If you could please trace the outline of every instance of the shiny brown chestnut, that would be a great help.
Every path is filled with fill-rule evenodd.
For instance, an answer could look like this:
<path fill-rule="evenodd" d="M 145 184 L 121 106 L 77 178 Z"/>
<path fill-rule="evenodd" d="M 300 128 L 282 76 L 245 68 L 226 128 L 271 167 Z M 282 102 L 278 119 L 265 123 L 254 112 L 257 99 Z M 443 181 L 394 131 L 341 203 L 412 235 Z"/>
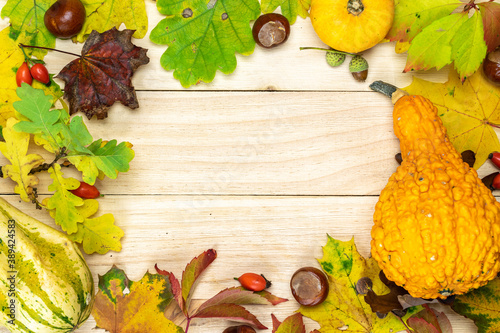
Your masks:
<path fill-rule="evenodd" d="M 241 325 L 237 326 L 232 326 L 227 328 L 222 332 L 225 333 L 256 333 L 255 328 L 254 330 L 251 326 L 245 325 Z"/>
<path fill-rule="evenodd" d="M 494 51 L 489 53 L 486 57 L 483 63 L 483 70 L 485 75 L 491 82 L 495 84 L 500 85 L 500 48 L 498 48 Z"/>
<path fill-rule="evenodd" d="M 269 13 L 260 16 L 255 22 L 252 29 L 253 38 L 259 46 L 266 48 L 272 48 L 282 44 L 287 40 L 290 34 L 290 25 L 288 19 L 284 16 L 280 14 L 276 13 Z"/>
<path fill-rule="evenodd" d="M 47 29 L 55 36 L 61 38 L 69 38 L 74 36 L 80 32 L 86 18 L 86 11 L 84 6 L 80 0 L 58 0 L 45 12 L 44 19 L 44 23 Z"/>
<path fill-rule="evenodd" d="M 292 277 L 290 283 L 292 294 L 298 303 L 304 306 L 314 306 L 320 304 L 327 298 L 329 290 L 329 285 L 327 277 L 320 269 L 313 267 L 304 267 L 297 270 Z"/>

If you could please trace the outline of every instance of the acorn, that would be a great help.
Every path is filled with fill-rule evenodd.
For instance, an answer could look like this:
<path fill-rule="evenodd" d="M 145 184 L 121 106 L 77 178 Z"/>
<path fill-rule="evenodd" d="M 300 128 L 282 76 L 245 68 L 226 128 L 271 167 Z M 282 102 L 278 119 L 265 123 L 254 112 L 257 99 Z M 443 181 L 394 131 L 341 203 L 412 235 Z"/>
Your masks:
<path fill-rule="evenodd" d="M 337 52 L 332 50 L 328 50 L 326 53 L 326 60 L 329 65 L 333 67 L 337 67 L 344 63 L 345 59 L 346 59 L 346 55 L 345 53 Z"/>
<path fill-rule="evenodd" d="M 366 80 L 368 73 L 368 62 L 363 57 L 359 55 L 356 55 L 352 57 L 352 58 L 349 65 L 349 69 L 354 78 L 358 81 L 362 82 Z"/>

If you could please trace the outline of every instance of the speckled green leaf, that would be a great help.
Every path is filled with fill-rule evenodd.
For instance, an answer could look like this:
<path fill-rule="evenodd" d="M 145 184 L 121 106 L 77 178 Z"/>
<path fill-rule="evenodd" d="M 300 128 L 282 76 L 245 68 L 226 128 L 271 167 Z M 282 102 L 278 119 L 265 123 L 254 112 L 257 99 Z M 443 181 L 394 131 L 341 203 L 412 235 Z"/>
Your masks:
<path fill-rule="evenodd" d="M 10 38 L 16 41 L 16 44 L 21 43 L 35 46 L 54 47 L 56 38 L 47 29 L 44 24 L 44 15 L 46 11 L 55 0 L 8 0 L 1 12 L 1 18 L 9 17 L 11 26 L 10 34 Z M 32 51 L 34 56 L 41 59 L 47 54 L 47 50 L 36 49 Z"/>
<path fill-rule="evenodd" d="M 321 327 L 321 332 L 337 332 L 339 327 L 345 327 L 344 332 L 365 332 L 380 333 L 405 331 L 405 326 L 397 316 L 390 314 L 383 319 L 378 318 L 376 314 L 372 312 L 370 307 L 364 300 L 364 295 L 356 293 L 356 283 L 361 277 L 369 277 L 373 283 L 373 290 L 378 294 L 385 294 L 389 291 L 379 278 L 380 269 L 373 258 L 364 259 L 358 252 L 353 238 L 347 242 L 339 241 L 328 236 L 328 242 L 323 248 L 323 258 L 318 261 L 329 278 L 330 289 L 327 299 L 318 307 L 300 307 L 299 312 L 319 323 Z M 411 308 L 411 313 L 417 311 L 420 307 Z"/>
<path fill-rule="evenodd" d="M 307 17 L 311 2 L 311 0 L 261 0 L 261 8 L 263 13 L 270 13 L 275 11 L 279 6 L 281 10 L 281 14 L 285 16 L 289 20 L 290 24 L 295 23 L 297 16 L 301 16 L 303 18 Z"/>
<path fill-rule="evenodd" d="M 236 69 L 237 62 L 235 53 L 249 55 L 254 51 L 255 45 L 251 32 L 250 21 L 254 20 L 260 15 L 260 3 L 256 0 L 189 0 L 181 2 L 174 0 L 157 0 L 157 7 L 160 13 L 167 16 L 151 31 L 150 38 L 154 43 L 169 46 L 161 58 L 161 65 L 167 70 L 174 70 L 174 76 L 185 88 L 201 82 L 211 82 L 218 70 L 226 74 L 232 73 Z"/>
<path fill-rule="evenodd" d="M 466 294 L 457 296 L 451 308 L 458 313 L 474 321 L 474 322 L 478 328 L 478 333 L 483 333 L 500 332 L 500 279 L 497 278 L 491 281 L 485 286 L 470 292 Z"/>

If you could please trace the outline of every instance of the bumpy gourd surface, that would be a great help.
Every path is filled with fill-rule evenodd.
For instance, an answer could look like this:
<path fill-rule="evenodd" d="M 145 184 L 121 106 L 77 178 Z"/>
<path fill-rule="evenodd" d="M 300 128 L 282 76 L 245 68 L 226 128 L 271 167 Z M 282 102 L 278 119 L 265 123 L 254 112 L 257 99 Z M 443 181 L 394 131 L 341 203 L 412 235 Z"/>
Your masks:
<path fill-rule="evenodd" d="M 397 101 L 394 108 L 394 131 L 399 139 L 403 161 L 382 191 L 374 213 L 374 225 L 372 231 L 371 252 L 388 278 L 404 288 L 415 297 L 432 298 L 444 298 L 452 294 L 460 294 L 483 285 L 496 276 L 500 268 L 499 253 L 500 229 L 500 205 L 478 177 L 476 171 L 468 166 L 454 148 L 446 135 L 446 131 L 433 104 L 421 96 L 406 96 Z"/>

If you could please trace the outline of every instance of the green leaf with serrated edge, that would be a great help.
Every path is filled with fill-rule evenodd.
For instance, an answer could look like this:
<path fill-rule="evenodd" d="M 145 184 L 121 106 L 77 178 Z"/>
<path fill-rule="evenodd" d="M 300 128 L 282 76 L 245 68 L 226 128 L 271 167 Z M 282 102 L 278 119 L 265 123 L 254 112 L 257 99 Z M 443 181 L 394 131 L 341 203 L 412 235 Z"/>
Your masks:
<path fill-rule="evenodd" d="M 73 178 L 64 178 L 60 165 L 56 163 L 52 167 L 48 169 L 49 174 L 53 181 L 48 187 L 48 190 L 54 192 L 54 194 L 43 202 L 46 207 L 57 224 L 61 226 L 61 228 L 69 234 L 74 233 L 78 231 L 77 223 L 84 221 L 84 217 L 80 213 L 76 207 L 84 205 L 84 200 L 69 191 L 75 189 L 80 185 L 79 181 Z"/>
<path fill-rule="evenodd" d="M 102 33 L 115 27 L 118 29 L 123 23 L 127 29 L 134 30 L 133 38 L 143 38 L 147 32 L 148 28 L 148 20 L 145 5 L 145 0 L 134 0 L 122 1 L 104 0 L 100 1 L 86 0 L 82 0 L 86 10 L 87 16 L 81 31 L 72 39 L 78 42 L 84 42 L 93 30 Z"/>
<path fill-rule="evenodd" d="M 8 159 L 11 164 L 7 164 L 1 167 L 4 178 L 9 177 L 18 184 L 15 187 L 15 193 L 19 194 L 22 200 L 29 203 L 34 197 L 33 192 L 33 188 L 37 185 L 39 181 L 37 176 L 30 173 L 32 169 L 42 164 L 45 160 L 39 154 L 28 154 L 28 150 L 30 141 L 30 136 L 28 133 L 18 132 L 12 129 L 17 122 L 16 118 L 9 118 L 5 126 L 2 130 L 3 138 L 5 142 L 0 142 L 0 151 L 4 157 Z"/>
<path fill-rule="evenodd" d="M 473 320 L 478 329 L 478 333 L 500 332 L 500 301 L 499 297 L 500 287 L 500 279 L 496 278 L 484 286 L 463 295 L 456 296 L 455 300 L 451 306 L 454 311 L 461 315 Z"/>
<path fill-rule="evenodd" d="M 408 56 L 406 65 L 404 71 L 419 70 L 427 70 L 434 67 L 438 70 L 452 62 L 452 49 L 451 42 L 453 38 L 462 25 L 466 22 L 468 18 L 467 13 L 457 13 L 445 17 L 433 22 L 414 38 L 408 50 Z"/>
<path fill-rule="evenodd" d="M 53 0 L 8 0 L 1 12 L 1 18 L 9 17 L 11 26 L 10 37 L 15 40 L 16 44 L 20 43 L 33 46 L 40 46 L 54 48 L 56 37 L 50 33 L 45 26 L 44 21 L 44 15 L 46 11 L 52 4 Z M 27 52 L 41 60 L 49 51 L 41 49 L 32 49 Z"/>
<path fill-rule="evenodd" d="M 298 15 L 303 18 L 307 17 L 311 2 L 311 0 L 261 0 L 261 9 L 263 13 L 271 13 L 275 11 L 279 6 L 281 10 L 281 14 L 285 16 L 288 20 L 290 24 L 294 24 Z"/>
<path fill-rule="evenodd" d="M 500 44 L 500 3 L 490 2 L 483 2 L 477 4 L 482 16 L 483 21 L 484 35 L 484 39 L 488 47 L 488 52 L 491 52 L 497 48 Z"/>
<path fill-rule="evenodd" d="M 99 277 L 98 290 L 92 311 L 92 315 L 96 321 L 96 326 L 112 333 L 128 333 L 147 332 L 170 333 L 184 333 L 184 330 L 176 325 L 165 317 L 164 310 L 173 300 L 170 283 L 167 278 L 159 274 L 146 273 L 140 281 L 130 281 L 123 270 L 114 266 L 104 275 Z"/>
<path fill-rule="evenodd" d="M 217 255 L 216 250 L 211 249 L 204 252 L 197 257 L 196 257 L 188 264 L 183 272 L 181 282 L 182 296 L 185 302 L 184 303 L 185 310 L 189 309 L 191 298 L 194 290 L 193 286 L 195 285 L 197 279 L 210 264 L 216 259 Z"/>
<path fill-rule="evenodd" d="M 200 82 L 211 82 L 214 78 L 217 70 L 227 74 L 232 73 L 235 69 L 237 63 L 235 53 L 249 55 L 254 51 L 255 45 L 250 26 L 250 21 L 255 20 L 260 14 L 260 3 L 256 0 L 190 0 L 182 2 L 174 0 L 157 0 L 157 7 L 160 13 L 167 16 L 151 31 L 150 40 L 157 44 L 165 44 L 169 46 L 161 58 L 161 65 L 167 70 L 174 70 L 174 77 L 186 88 Z"/>
<path fill-rule="evenodd" d="M 75 242 L 81 243 L 85 253 L 90 254 L 95 253 L 104 254 L 110 251 L 120 252 L 121 248 L 120 239 L 124 236 L 124 232 L 118 226 L 114 225 L 114 218 L 112 214 L 105 214 L 99 217 L 91 218 L 98 210 L 99 205 L 97 200 L 93 199 L 87 199 L 82 206 L 77 207 L 77 209 L 84 218 L 83 222 L 78 224 L 78 230 L 76 233 L 69 235 L 69 238 Z"/>
<path fill-rule="evenodd" d="M 395 12 L 393 24 L 386 37 L 388 40 L 393 41 L 405 42 L 410 41 L 426 27 L 433 22 L 449 15 L 459 6 L 463 6 L 463 4 L 456 0 L 423 0 L 419 1 L 409 0 L 400 0 L 395 2 Z"/>
<path fill-rule="evenodd" d="M 379 277 L 380 268 L 372 257 L 365 259 L 358 252 L 353 239 L 347 242 L 339 241 L 328 236 L 328 242 L 323 248 L 323 258 L 318 261 L 328 277 L 330 288 L 326 300 L 318 307 L 300 307 L 299 312 L 319 323 L 323 332 L 335 331 L 340 327 L 347 325 L 350 332 L 371 332 L 375 333 L 398 332 L 406 328 L 397 316 L 390 314 L 383 319 L 378 318 L 377 314 L 372 312 L 370 307 L 364 300 L 364 295 L 358 294 L 356 290 L 357 281 L 361 278 L 366 277 L 370 278 L 373 283 L 372 289 L 378 294 L 386 294 L 389 290 L 382 282 Z M 421 307 L 415 307 L 409 310 L 407 316 L 421 309 Z"/>
<path fill-rule="evenodd" d="M 283 322 L 279 322 L 279 320 L 272 314 L 273 320 L 273 333 L 306 333 L 305 326 L 304 326 L 302 314 L 297 313 L 286 318 Z"/>
<path fill-rule="evenodd" d="M 455 67 L 463 82 L 468 77 L 474 73 L 484 60 L 487 52 L 487 46 L 484 39 L 484 34 L 483 23 L 480 12 L 476 11 L 467 21 L 462 24 L 451 41 L 451 52 Z"/>

